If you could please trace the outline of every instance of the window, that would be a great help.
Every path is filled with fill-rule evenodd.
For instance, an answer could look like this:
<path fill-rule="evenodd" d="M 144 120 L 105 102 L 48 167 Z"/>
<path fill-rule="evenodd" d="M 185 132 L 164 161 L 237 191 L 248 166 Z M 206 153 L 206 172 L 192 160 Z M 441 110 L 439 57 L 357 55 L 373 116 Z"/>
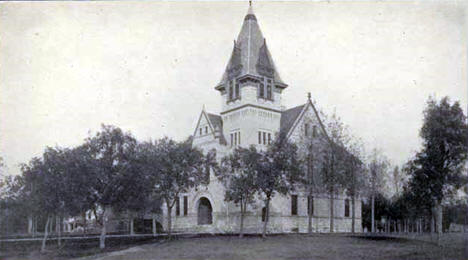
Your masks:
<path fill-rule="evenodd" d="M 308 212 L 309 216 L 313 216 L 314 212 L 314 197 L 312 196 L 308 196 L 307 198 Z"/>
<path fill-rule="evenodd" d="M 262 135 L 262 133 L 260 130 L 258 133 L 258 144 L 259 144 L 263 143 L 261 142 L 262 138 L 261 139 Z"/>
<path fill-rule="evenodd" d="M 262 131 L 258 131 L 258 144 L 262 144 L 264 145 L 271 144 L 272 140 L 271 133 L 269 133 Z"/>
<path fill-rule="evenodd" d="M 229 98 L 228 102 L 229 101 L 233 100 L 233 85 L 231 80 L 229 83 Z"/>
<path fill-rule="evenodd" d="M 349 199 L 345 199 L 345 203 L 344 214 L 345 217 L 349 217 L 350 215 L 350 210 Z"/>
<path fill-rule="evenodd" d="M 235 98 L 240 98 L 239 88 L 239 84 L 237 82 L 235 85 Z"/>
<path fill-rule="evenodd" d="M 266 144 L 266 132 L 263 132 L 263 144 Z"/>
<path fill-rule="evenodd" d="M 271 133 L 268 133 L 268 144 L 271 144 Z"/>
<path fill-rule="evenodd" d="M 202 135 L 202 128 L 200 128 L 199 131 L 200 135 Z"/>
<path fill-rule="evenodd" d="M 272 89 L 271 85 L 268 85 L 267 88 L 267 99 L 272 100 Z"/>
<path fill-rule="evenodd" d="M 206 125 L 205 130 L 205 134 L 209 133 L 208 132 L 208 127 Z"/>
<path fill-rule="evenodd" d="M 297 195 L 291 195 L 291 215 L 297 215 Z"/>
<path fill-rule="evenodd" d="M 240 131 L 235 131 L 237 132 L 234 132 L 230 134 L 231 138 L 231 147 L 233 146 L 237 146 L 241 144 L 241 138 Z"/>
<path fill-rule="evenodd" d="M 183 198 L 184 207 L 183 205 L 183 212 L 184 216 L 187 216 L 188 210 L 188 198 L 189 197 L 185 196 Z"/>
<path fill-rule="evenodd" d="M 305 136 L 308 136 L 309 134 L 309 124 L 307 123 L 305 123 L 304 128 L 304 132 Z"/>
<path fill-rule="evenodd" d="M 259 90 L 259 97 L 264 98 L 264 84 L 262 83 L 260 83 Z"/>
<path fill-rule="evenodd" d="M 180 202 L 179 197 L 176 197 L 176 216 L 179 216 L 180 214 Z"/>
<path fill-rule="evenodd" d="M 312 133 L 313 137 L 316 137 L 317 135 L 317 128 L 315 124 L 313 127 L 313 132 Z"/>

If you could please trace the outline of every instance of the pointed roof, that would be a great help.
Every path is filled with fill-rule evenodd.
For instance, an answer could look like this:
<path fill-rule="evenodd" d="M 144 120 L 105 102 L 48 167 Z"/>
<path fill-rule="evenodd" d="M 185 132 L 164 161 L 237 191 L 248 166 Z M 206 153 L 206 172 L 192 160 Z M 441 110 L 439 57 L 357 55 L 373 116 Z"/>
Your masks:
<path fill-rule="evenodd" d="M 267 47 L 266 41 L 262 34 L 255 15 L 253 12 L 252 6 L 250 6 L 247 14 L 244 19 L 242 27 L 237 39 L 234 43 L 233 50 L 225 71 L 221 80 L 216 87 L 217 90 L 221 90 L 224 88 L 224 84 L 231 79 L 246 76 L 250 76 L 254 78 L 258 78 L 264 76 L 273 78 L 277 86 L 284 88 L 288 86 L 282 81 L 276 68 L 270 53 Z"/>

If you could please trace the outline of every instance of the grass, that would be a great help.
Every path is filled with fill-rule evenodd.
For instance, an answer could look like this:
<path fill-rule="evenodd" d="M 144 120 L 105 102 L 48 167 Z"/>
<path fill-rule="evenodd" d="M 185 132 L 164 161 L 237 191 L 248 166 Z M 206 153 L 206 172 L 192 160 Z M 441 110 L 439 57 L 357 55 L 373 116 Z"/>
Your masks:
<path fill-rule="evenodd" d="M 266 239 L 258 237 L 245 237 L 241 239 L 235 236 L 214 236 L 183 238 L 170 241 L 154 241 L 150 244 L 140 244 L 132 247 L 120 248 L 124 250 L 109 252 L 101 252 L 95 255 L 81 258 L 79 260 L 112 260 L 135 259 L 141 260 L 174 259 L 297 259 L 432 259 L 463 259 L 463 248 L 457 245 L 464 245 L 461 243 L 439 247 L 433 243 L 397 238 L 370 237 L 366 236 L 355 237 L 337 234 L 318 234 L 313 236 L 303 235 L 287 235 L 271 236 Z M 50 254 L 48 259 L 71 259 L 68 257 L 52 257 Z M 10 259 L 39 259 L 32 256 L 28 258 L 6 258 Z"/>

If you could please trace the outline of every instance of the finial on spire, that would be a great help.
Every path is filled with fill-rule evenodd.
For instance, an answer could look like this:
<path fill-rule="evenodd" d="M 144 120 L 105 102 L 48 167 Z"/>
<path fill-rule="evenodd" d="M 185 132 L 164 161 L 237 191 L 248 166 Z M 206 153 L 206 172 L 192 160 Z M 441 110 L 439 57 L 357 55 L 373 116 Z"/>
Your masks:
<path fill-rule="evenodd" d="M 311 99 L 311 93 L 309 91 L 307 95 L 308 97 L 309 102 Z"/>

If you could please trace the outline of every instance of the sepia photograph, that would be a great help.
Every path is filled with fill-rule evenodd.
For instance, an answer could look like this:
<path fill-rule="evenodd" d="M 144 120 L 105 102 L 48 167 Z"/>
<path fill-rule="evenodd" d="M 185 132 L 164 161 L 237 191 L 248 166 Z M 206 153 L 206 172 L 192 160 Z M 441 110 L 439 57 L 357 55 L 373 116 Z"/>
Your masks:
<path fill-rule="evenodd" d="M 468 0 L 401 1 L 247 1 L 108 1 L 0 1 L 0 260 L 44 260 L 275 259 L 418 259 L 468 259 Z"/>

